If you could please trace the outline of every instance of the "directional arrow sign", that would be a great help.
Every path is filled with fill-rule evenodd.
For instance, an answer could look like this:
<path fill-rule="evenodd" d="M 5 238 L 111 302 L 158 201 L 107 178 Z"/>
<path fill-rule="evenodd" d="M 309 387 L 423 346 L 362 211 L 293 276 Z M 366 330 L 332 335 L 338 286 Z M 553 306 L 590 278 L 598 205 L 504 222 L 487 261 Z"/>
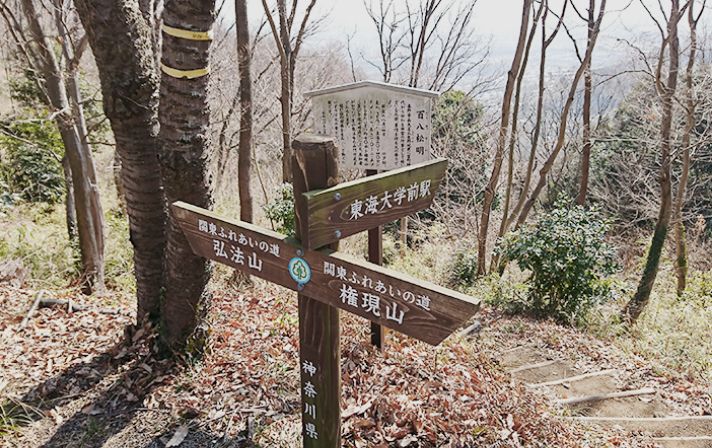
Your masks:
<path fill-rule="evenodd" d="M 207 210 L 176 201 L 172 206 L 172 213 L 179 223 L 193 251 L 197 254 L 296 291 L 314 299 L 339 308 L 433 345 L 437 345 L 470 318 L 479 309 L 479 301 L 465 295 L 401 273 L 329 250 L 305 251 L 294 241 L 282 235 L 245 222 L 223 218 Z"/>
<path fill-rule="evenodd" d="M 341 184 L 331 188 L 304 193 L 307 203 L 307 215 L 301 235 L 308 235 L 310 247 L 320 247 L 348 236 L 385 224 L 429 207 L 439 187 L 447 167 L 447 159 L 437 159 L 430 161 Z"/>

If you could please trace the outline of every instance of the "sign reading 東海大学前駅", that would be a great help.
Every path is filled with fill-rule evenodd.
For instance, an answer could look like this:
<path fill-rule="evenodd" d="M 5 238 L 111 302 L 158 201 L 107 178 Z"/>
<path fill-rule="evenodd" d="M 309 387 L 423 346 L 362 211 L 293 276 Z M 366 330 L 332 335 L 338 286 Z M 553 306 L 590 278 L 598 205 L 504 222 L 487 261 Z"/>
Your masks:
<path fill-rule="evenodd" d="M 304 95 L 311 98 L 313 113 L 312 131 L 335 139 L 339 148 L 339 167 L 374 170 L 391 170 L 427 161 L 431 158 L 432 108 L 433 99 L 439 96 L 437 92 L 372 81 L 363 81 L 309 92 Z"/>
<path fill-rule="evenodd" d="M 446 171 L 447 160 L 440 158 L 412 166 L 375 175 L 340 184 L 331 188 L 305 193 L 308 214 L 305 218 L 307 226 L 306 237 L 310 247 L 319 247 L 366 230 L 371 229 L 427 208 L 431 205 Z"/>

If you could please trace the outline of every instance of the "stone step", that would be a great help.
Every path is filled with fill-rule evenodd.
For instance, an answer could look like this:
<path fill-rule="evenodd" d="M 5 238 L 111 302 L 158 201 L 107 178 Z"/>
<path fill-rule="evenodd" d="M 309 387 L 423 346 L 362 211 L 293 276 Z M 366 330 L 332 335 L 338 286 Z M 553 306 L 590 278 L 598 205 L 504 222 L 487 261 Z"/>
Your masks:
<path fill-rule="evenodd" d="M 573 376 L 579 373 L 563 361 L 557 360 L 549 360 L 531 364 L 524 365 L 509 371 L 509 372 L 515 380 L 529 384 L 547 382 L 561 379 Z"/>
<path fill-rule="evenodd" d="M 655 395 L 610 398 L 571 405 L 570 408 L 572 413 L 583 416 L 598 417 L 608 417 L 612 418 L 621 417 L 629 417 L 646 418 L 663 417 L 670 414 L 671 410 L 664 400 Z"/>
<path fill-rule="evenodd" d="M 530 364 L 533 364 L 549 360 L 546 355 L 542 353 L 535 347 L 527 345 L 523 345 L 512 348 L 503 352 L 500 357 L 499 360 L 502 366 L 509 370 Z"/>
<path fill-rule="evenodd" d="M 596 376 L 587 376 L 579 375 L 549 382 L 537 384 L 527 385 L 533 389 L 542 390 L 547 389 L 559 398 L 564 399 L 589 395 L 611 393 L 617 391 L 619 388 L 615 378 L 606 373 L 602 374 L 595 372 Z"/>

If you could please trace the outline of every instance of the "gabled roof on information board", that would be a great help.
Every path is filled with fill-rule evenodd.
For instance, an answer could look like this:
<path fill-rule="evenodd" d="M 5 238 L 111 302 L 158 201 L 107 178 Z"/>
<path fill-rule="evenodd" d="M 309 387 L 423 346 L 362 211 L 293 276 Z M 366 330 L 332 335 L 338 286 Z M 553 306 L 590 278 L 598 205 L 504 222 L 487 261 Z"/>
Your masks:
<path fill-rule="evenodd" d="M 396 92 L 399 93 L 434 98 L 438 97 L 440 94 L 437 92 L 424 89 L 415 88 L 376 81 L 370 81 L 362 81 L 315 90 L 304 93 L 304 97 L 311 98 L 322 95 L 350 91 L 361 88 L 368 87 Z"/>

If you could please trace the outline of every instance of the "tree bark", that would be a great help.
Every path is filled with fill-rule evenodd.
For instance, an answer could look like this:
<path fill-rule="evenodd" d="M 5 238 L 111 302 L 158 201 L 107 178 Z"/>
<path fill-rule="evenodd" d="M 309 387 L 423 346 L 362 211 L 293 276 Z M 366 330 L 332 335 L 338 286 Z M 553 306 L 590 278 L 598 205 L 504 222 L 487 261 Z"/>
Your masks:
<path fill-rule="evenodd" d="M 524 204 L 517 220 L 517 226 L 521 226 L 526 220 L 529 214 L 546 184 L 548 174 L 554 165 L 559 154 L 566 142 L 566 133 L 569 113 L 573 103 L 579 81 L 583 74 L 591 59 L 600 30 L 606 6 L 606 0 L 602 0 L 600 6 L 599 13 L 595 23 L 592 37 L 587 46 L 584 58 L 576 72 L 572 81 L 564 107 L 560 116 L 560 120 L 557 140 L 553 149 L 541 169 L 538 181 L 528 200 Z"/>
<path fill-rule="evenodd" d="M 686 117 L 685 126 L 682 138 L 683 156 L 681 174 L 675 200 L 673 215 L 673 220 L 675 227 L 675 245 L 676 249 L 675 266 L 677 281 L 677 293 L 680 297 L 686 289 L 688 267 L 685 225 L 682 212 L 684 207 L 691 163 L 691 139 L 693 130 L 695 126 L 695 110 L 696 106 L 694 86 L 694 69 L 697 50 L 697 35 L 696 30 L 697 22 L 694 16 L 694 0 L 691 0 L 688 11 L 688 22 L 690 30 L 690 49 L 685 78 L 686 86 Z"/>
<path fill-rule="evenodd" d="M 94 291 L 104 292 L 104 252 L 103 215 L 92 154 L 86 140 L 86 127 L 83 120 L 81 101 L 76 101 L 76 73 L 70 75 L 66 81 L 48 38 L 41 25 L 39 15 L 32 0 L 22 0 L 23 10 L 28 21 L 30 32 L 34 41 L 38 67 L 45 82 L 48 103 L 54 111 L 55 120 L 65 148 L 65 156 L 71 172 L 73 197 L 75 206 L 77 229 L 82 267 L 82 292 L 89 294 Z M 58 30 L 60 37 L 64 35 L 63 27 L 58 22 Z M 68 42 L 65 35 L 63 50 L 66 54 Z M 72 94 L 75 101 L 69 102 Z"/>
<path fill-rule="evenodd" d="M 122 167 L 122 183 L 125 190 L 131 242 L 134 248 L 134 260 L 138 305 L 138 319 L 157 317 L 163 281 L 163 258 L 165 243 L 165 206 L 159 173 L 158 150 L 157 90 L 158 82 L 152 51 L 151 29 L 142 16 L 136 1 L 126 0 L 75 0 L 75 6 L 85 29 L 96 61 L 101 81 L 104 112 L 111 124 Z"/>
<path fill-rule="evenodd" d="M 583 114 L 583 146 L 581 164 L 580 184 L 576 202 L 579 205 L 584 205 L 586 201 L 590 174 L 590 161 L 592 144 L 591 135 L 591 121 L 592 83 L 592 75 L 591 71 L 592 63 L 592 57 L 586 65 L 584 76 L 584 91 Z M 587 20 L 588 29 L 587 34 L 587 46 L 590 46 L 593 36 L 595 24 L 594 7 L 595 9 L 595 0 L 589 0 L 589 4 Z"/>
<path fill-rule="evenodd" d="M 236 27 L 240 85 L 240 127 L 238 153 L 238 177 L 240 204 L 240 217 L 242 221 L 253 222 L 253 207 L 251 189 L 252 137 L 253 116 L 250 41 L 246 0 L 235 0 L 236 18 Z"/>
<path fill-rule="evenodd" d="M 68 238 L 71 243 L 75 243 L 78 238 L 77 220 L 76 211 L 76 204 L 74 196 L 74 192 L 71 169 L 68 158 L 65 153 L 65 155 L 62 159 L 63 172 L 65 183 L 65 216 L 68 235 Z"/>
<path fill-rule="evenodd" d="M 651 244 L 643 273 L 635 294 L 623 311 L 623 319 L 631 324 L 635 323 L 649 301 L 651 292 L 655 282 L 672 212 L 671 161 L 672 135 L 672 126 L 674 115 L 673 102 L 678 80 L 679 52 L 678 24 L 681 14 L 678 0 L 671 0 L 671 10 L 667 25 L 667 38 L 663 40 L 660 57 L 664 57 L 664 49 L 667 44 L 669 56 L 667 79 L 664 86 L 661 79 L 662 75 L 658 72 L 656 76 L 656 82 L 662 105 L 661 132 L 661 161 L 660 176 L 661 198 L 659 213 Z"/>
<path fill-rule="evenodd" d="M 210 145 L 209 73 L 193 78 L 175 77 L 164 70 L 160 85 L 160 102 L 159 111 L 161 150 L 161 171 L 167 204 L 182 201 L 207 209 L 212 208 L 212 195 L 210 177 L 208 173 Z M 165 296 L 162 308 L 163 341 L 173 353 L 186 353 L 192 356 L 201 356 L 208 336 L 205 320 L 211 296 L 207 290 L 211 268 L 207 260 L 194 254 L 177 222 L 169 217 L 165 263 Z M 208 32 L 212 28 L 215 18 L 215 2 L 202 0 L 170 0 L 165 3 L 163 15 L 164 23 L 170 27 L 197 32 Z M 211 41 L 181 38 L 164 33 L 161 60 L 162 66 L 180 70 L 195 70 L 208 67 Z"/>
<path fill-rule="evenodd" d="M 496 191 L 503 160 L 507 133 L 509 126 L 511 102 L 516 79 L 519 72 L 526 41 L 531 6 L 533 0 L 523 0 L 522 13 L 518 42 L 515 53 L 508 75 L 502 103 L 500 124 L 495 156 L 491 175 L 484 193 L 483 206 L 478 237 L 478 275 L 483 275 L 487 272 L 486 265 L 486 253 L 491 209 Z"/>

